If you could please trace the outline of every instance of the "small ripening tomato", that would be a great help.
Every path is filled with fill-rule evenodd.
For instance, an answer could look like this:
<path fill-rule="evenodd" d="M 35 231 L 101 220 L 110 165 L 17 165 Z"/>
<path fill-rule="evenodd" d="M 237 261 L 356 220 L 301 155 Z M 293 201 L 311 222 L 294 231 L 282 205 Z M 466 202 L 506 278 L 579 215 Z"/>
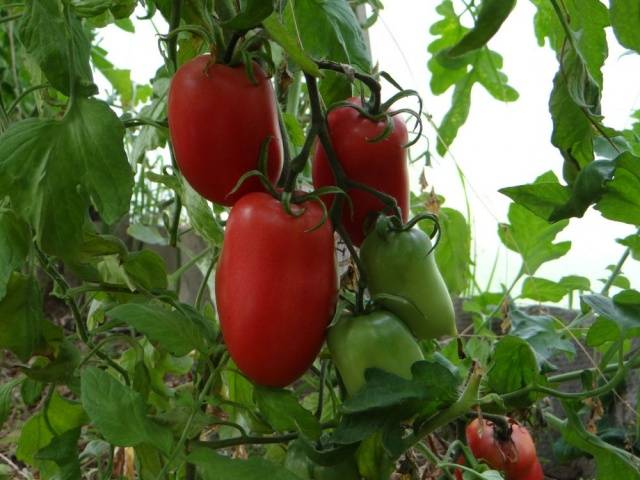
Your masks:
<path fill-rule="evenodd" d="M 282 167 L 283 149 L 279 127 L 274 92 L 270 81 L 258 65 L 252 65 L 256 84 L 248 77 L 243 65 L 233 67 L 214 63 L 210 55 L 204 55 L 195 58 L 180 67 L 173 78 L 169 93 L 168 116 L 169 128 L 177 163 L 184 177 L 202 196 L 216 203 L 231 206 L 246 193 L 263 190 L 258 178 L 249 178 L 234 194 L 230 193 L 242 175 L 249 171 L 258 169 L 261 146 L 269 138 L 267 169 L 268 177 L 271 182 L 276 182 Z"/>
<path fill-rule="evenodd" d="M 413 363 L 425 359 L 419 345 L 403 322 L 390 312 L 380 310 L 356 316 L 345 313 L 340 318 L 329 330 L 327 337 L 327 343 L 333 359 L 349 394 L 353 395 L 365 385 L 364 371 L 368 368 L 378 368 L 385 371 L 408 379 L 412 378 L 411 367 Z"/>
<path fill-rule="evenodd" d="M 332 144 L 338 159 L 349 179 L 369 186 L 395 198 L 406 222 L 409 211 L 409 183 L 406 145 L 408 141 L 407 127 L 399 116 L 392 117 L 393 131 L 385 140 L 371 142 L 385 130 L 385 121 L 373 121 L 363 116 L 355 109 L 348 107 L 339 107 L 329 112 L 327 120 Z M 356 189 L 350 189 L 348 193 L 353 205 L 353 213 L 346 202 L 343 208 L 342 222 L 353 243 L 359 247 L 365 236 L 364 230 L 368 216 L 384 210 L 384 204 L 370 193 Z M 312 164 L 313 185 L 317 188 L 336 184 L 323 146 L 318 142 Z M 322 198 L 329 208 L 332 201 L 332 196 L 328 195 Z M 360 99 L 352 98 L 348 101 L 356 105 L 361 105 Z"/>
<path fill-rule="evenodd" d="M 505 438 L 501 438 L 496 426 L 492 421 L 475 419 L 466 427 L 466 437 L 468 445 L 476 458 L 483 461 L 492 468 L 504 472 L 507 480 L 543 480 L 544 476 L 536 454 L 535 444 L 527 429 L 513 420 L 509 419 L 510 432 L 504 433 Z"/>
<path fill-rule="evenodd" d="M 373 230 L 369 233 L 361 247 L 361 259 L 367 274 L 369 290 L 375 300 L 385 308 L 394 313 L 407 324 L 415 336 L 420 339 L 438 338 L 444 335 L 457 335 L 454 307 L 446 286 L 436 264 L 433 252 L 429 253 L 432 245 L 428 236 L 418 228 L 398 229 L 392 223 L 390 218 L 380 214 Z"/>
<path fill-rule="evenodd" d="M 312 201 L 290 206 L 299 216 L 288 214 L 281 203 L 266 193 L 255 192 L 242 197 L 232 209 L 227 223 L 221 255 L 216 275 L 216 301 L 222 332 L 231 357 L 242 372 L 258 384 L 275 387 L 286 386 L 302 375 L 310 366 L 321 348 L 327 327 L 334 313 L 338 292 L 334 237 L 329 220 L 314 230 L 323 219 L 323 211 L 320 205 Z"/>

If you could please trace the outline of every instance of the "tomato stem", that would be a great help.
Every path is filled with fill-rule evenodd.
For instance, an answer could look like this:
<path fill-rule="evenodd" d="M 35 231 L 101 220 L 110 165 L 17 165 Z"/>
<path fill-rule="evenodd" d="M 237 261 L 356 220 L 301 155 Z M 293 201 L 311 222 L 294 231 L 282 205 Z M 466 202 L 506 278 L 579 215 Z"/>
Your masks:
<path fill-rule="evenodd" d="M 329 61 L 317 61 L 318 68 L 334 71 L 342 74 L 351 79 L 354 78 L 365 84 L 371 90 L 370 109 L 370 113 L 373 115 L 377 115 L 381 113 L 381 84 L 373 77 L 356 71 L 352 66 Z"/>

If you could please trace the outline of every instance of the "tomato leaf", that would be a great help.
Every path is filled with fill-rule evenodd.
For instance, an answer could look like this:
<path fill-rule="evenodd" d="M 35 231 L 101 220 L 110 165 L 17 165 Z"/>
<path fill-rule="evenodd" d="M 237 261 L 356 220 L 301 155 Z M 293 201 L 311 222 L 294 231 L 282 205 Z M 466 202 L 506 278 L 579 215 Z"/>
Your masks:
<path fill-rule="evenodd" d="M 559 302 L 569 292 L 564 285 L 543 278 L 533 277 L 527 277 L 522 288 L 522 297 L 542 302 Z"/>
<path fill-rule="evenodd" d="M 36 279 L 14 272 L 8 283 L 5 297 L 0 302 L 0 348 L 5 348 L 10 350 L 23 361 L 28 360 L 36 350 L 45 343 L 44 332 L 44 324 L 42 296 Z"/>
<path fill-rule="evenodd" d="M 463 214 L 455 209 L 447 208 L 441 208 L 438 215 L 441 232 L 441 239 L 435 251 L 435 259 L 449 291 L 453 295 L 458 295 L 465 291 L 471 278 L 470 268 L 471 264 L 471 232 Z M 430 227 L 424 222 L 419 225 L 424 229 Z"/>
<path fill-rule="evenodd" d="M 568 225 L 568 221 L 564 220 L 551 224 L 535 215 L 520 205 L 512 204 L 509 209 L 508 217 L 511 224 L 500 224 L 498 233 L 503 244 L 509 249 L 521 255 L 523 260 L 523 271 L 530 275 L 534 274 L 541 265 L 549 261 L 562 257 L 570 250 L 571 242 L 567 241 L 553 243 L 555 236 Z"/>
<path fill-rule="evenodd" d="M 589 279 L 585 277 L 573 275 L 569 275 L 561 278 L 559 283 L 564 286 L 567 290 L 572 291 L 578 290 L 579 291 L 587 291 L 591 290 L 591 285 Z"/>
<path fill-rule="evenodd" d="M 640 478 L 640 459 L 629 452 L 608 443 L 585 429 L 577 413 L 573 410 L 572 405 L 564 400 L 563 408 L 567 416 L 567 420 L 561 420 L 553 416 L 544 415 L 551 427 L 561 432 L 565 441 L 574 446 L 592 455 L 596 463 L 596 479 L 622 478 L 631 480 Z"/>
<path fill-rule="evenodd" d="M 30 248 L 31 238 L 31 234 L 28 225 L 11 210 L 0 207 L 0 301 L 4 298 L 6 291 L 7 285 L 11 277 L 12 272 L 19 269 L 23 265 Z"/>
<path fill-rule="evenodd" d="M 150 250 L 143 250 L 131 253 L 126 257 L 122 263 L 123 268 L 132 284 L 145 290 L 160 289 L 166 289 L 168 284 L 165 264 L 163 258 L 158 254 Z"/>
<path fill-rule="evenodd" d="M 232 459 L 218 454 L 206 448 L 195 448 L 188 457 L 188 461 L 196 466 L 198 474 L 205 480 L 226 480 L 230 479 L 239 480 L 262 480 L 266 478 L 273 480 L 302 480 L 298 476 L 283 467 L 270 462 L 264 459 L 253 457 L 247 460 Z"/>
<path fill-rule="evenodd" d="M 70 8 L 59 0 L 27 0 L 25 13 L 20 24 L 20 37 L 28 52 L 36 61 L 52 86 L 68 96 L 73 82 L 78 93 L 82 95 L 92 95 L 97 93 L 97 88 L 93 83 L 92 73 L 89 61 L 90 49 L 90 43 L 83 29 L 80 21 L 74 14 L 66 15 L 65 10 Z"/>
<path fill-rule="evenodd" d="M 131 70 L 123 69 L 118 69 L 106 58 L 107 51 L 98 46 L 92 46 L 91 53 L 91 59 L 98 70 L 102 73 L 112 86 L 115 91 L 119 95 L 123 105 L 127 106 L 131 106 L 134 99 L 134 86 L 131 77 Z"/>
<path fill-rule="evenodd" d="M 607 186 L 607 190 L 597 204 L 595 208 L 600 211 L 605 218 L 634 225 L 640 225 L 640 158 L 634 156 L 628 152 L 625 152 L 615 159 L 616 168 L 614 178 Z"/>
<path fill-rule="evenodd" d="M 93 100 L 78 100 L 63 120 L 29 119 L 13 124 L 0 138 L 0 191 L 8 193 L 17 212 L 29 220 L 35 229 L 38 242 L 46 252 L 64 257 L 71 257 L 77 252 L 82 240 L 82 231 L 90 199 L 106 223 L 112 224 L 128 211 L 133 182 L 132 170 L 127 160 L 123 145 L 124 128 L 115 115 L 104 102 Z"/>
<path fill-rule="evenodd" d="M 471 51 L 476 50 L 484 46 L 497 32 L 502 24 L 508 17 L 516 3 L 516 0 L 483 0 L 478 12 L 476 21 L 473 29 L 466 34 L 459 42 L 448 51 L 448 54 L 453 57 L 461 56 Z"/>
<path fill-rule="evenodd" d="M 36 460 L 36 453 L 51 443 L 54 437 L 51 427 L 59 435 L 85 425 L 89 420 L 80 403 L 61 397 L 55 390 L 48 404 L 46 420 L 44 411 L 38 412 L 26 421 L 22 428 L 16 452 L 16 457 L 27 464 L 41 467 L 44 462 Z"/>
<path fill-rule="evenodd" d="M 324 59 L 347 63 L 355 66 L 365 72 L 370 72 L 371 62 L 370 54 L 357 18 L 346 0 L 325 0 L 321 2 L 314 0 L 296 0 L 289 3 L 285 10 L 284 15 L 285 24 L 289 32 L 299 32 L 299 37 L 303 48 L 315 58 Z"/>
<path fill-rule="evenodd" d="M 183 356 L 195 349 L 204 354 L 208 352 L 207 344 L 203 335 L 202 328 L 188 316 L 177 310 L 169 310 L 158 305 L 126 304 L 115 307 L 108 312 L 109 316 L 130 325 L 169 352 L 177 356 Z"/>
<path fill-rule="evenodd" d="M 640 299 L 635 291 L 630 290 L 626 290 L 619 293 L 612 299 L 599 294 L 584 295 L 580 298 L 584 303 L 591 307 L 596 314 L 607 319 L 616 325 L 619 337 L 627 338 L 640 335 Z M 598 328 L 602 329 L 602 325 Z"/>
<path fill-rule="evenodd" d="M 61 480 L 73 480 L 81 478 L 80 462 L 79 458 L 78 441 L 80 437 L 81 429 L 78 427 L 67 431 L 53 438 L 49 444 L 38 451 L 34 458 L 38 460 L 47 460 L 55 462 L 60 469 L 60 476 Z"/>
<path fill-rule="evenodd" d="M 631 256 L 636 260 L 640 261 L 640 234 L 635 234 L 626 237 L 622 239 L 618 239 L 617 242 L 629 248 L 631 252 Z"/>
<path fill-rule="evenodd" d="M 139 241 L 152 245 L 156 245 L 165 246 L 169 244 L 168 239 L 161 234 L 158 227 L 135 223 L 127 226 L 127 234 Z"/>
<path fill-rule="evenodd" d="M 514 392 L 538 382 L 540 378 L 539 368 L 535 353 L 529 343 L 518 337 L 509 335 L 504 337 L 496 343 L 493 351 L 492 360 L 487 375 L 487 382 L 492 391 L 499 394 L 505 394 Z M 533 402 L 535 394 L 528 394 L 511 401 L 515 406 L 526 406 Z"/>
<path fill-rule="evenodd" d="M 255 403 L 270 425 L 278 432 L 294 431 L 298 431 L 308 438 L 316 441 L 320 437 L 321 431 L 320 424 L 314 415 L 299 404 L 297 399 L 292 392 L 282 389 L 273 389 L 262 387 L 256 387 L 253 394 Z"/>
<path fill-rule="evenodd" d="M 273 14 L 262 21 L 262 23 L 272 40 L 278 43 L 287 53 L 292 60 L 299 65 L 301 69 L 307 73 L 316 77 L 322 77 L 322 73 L 314 61 L 309 57 L 298 43 L 295 36 L 287 30 L 287 29 L 281 22 L 276 14 Z"/>
<path fill-rule="evenodd" d="M 516 309 L 511 312 L 512 329 L 508 334 L 524 339 L 531 345 L 540 361 L 547 361 L 558 352 L 563 352 L 569 354 L 575 354 L 575 349 L 574 345 L 570 340 L 565 337 L 566 333 L 562 325 L 559 321 L 548 315 L 529 315 L 520 309 Z"/>
<path fill-rule="evenodd" d="M 621 45 L 640 53 L 640 31 L 637 24 L 640 22 L 640 3 L 634 0 L 610 0 L 610 18 L 614 33 Z"/>
<path fill-rule="evenodd" d="M 207 201 L 192 188 L 184 178 L 182 178 L 181 189 L 181 198 L 189 217 L 191 224 L 198 234 L 211 245 L 221 245 L 223 238 L 223 228 L 217 221 Z"/>
<path fill-rule="evenodd" d="M 155 422 L 148 415 L 148 408 L 140 394 L 122 384 L 107 372 L 94 367 L 90 367 L 83 370 L 81 378 L 82 404 L 93 424 L 106 440 L 115 445 L 122 446 L 134 446 L 145 442 L 153 445 L 165 453 L 169 453 L 173 441 L 171 431 Z"/>
<path fill-rule="evenodd" d="M 272 14 L 274 10 L 273 0 L 243 0 L 241 9 L 239 14 L 223 24 L 227 28 L 238 30 L 246 30 L 258 26 L 261 22 Z"/>

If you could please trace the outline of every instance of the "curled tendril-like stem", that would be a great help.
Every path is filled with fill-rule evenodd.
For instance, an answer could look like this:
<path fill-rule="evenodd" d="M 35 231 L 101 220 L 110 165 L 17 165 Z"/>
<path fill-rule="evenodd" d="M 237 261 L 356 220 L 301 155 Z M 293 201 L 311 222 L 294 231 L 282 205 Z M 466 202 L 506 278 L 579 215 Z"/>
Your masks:
<path fill-rule="evenodd" d="M 159 38 L 161 41 L 168 42 L 174 41 L 179 34 L 183 32 L 191 33 L 197 35 L 210 43 L 213 43 L 213 38 L 210 32 L 207 31 L 204 27 L 196 25 L 184 25 L 170 31 L 165 35 L 159 35 Z"/>
<path fill-rule="evenodd" d="M 333 71 L 344 74 L 349 78 L 354 78 L 365 84 L 370 89 L 371 93 L 370 110 L 373 115 L 380 113 L 381 109 L 381 86 L 377 80 L 373 77 L 356 71 L 352 66 L 329 61 L 317 61 L 316 63 L 319 68 Z"/>

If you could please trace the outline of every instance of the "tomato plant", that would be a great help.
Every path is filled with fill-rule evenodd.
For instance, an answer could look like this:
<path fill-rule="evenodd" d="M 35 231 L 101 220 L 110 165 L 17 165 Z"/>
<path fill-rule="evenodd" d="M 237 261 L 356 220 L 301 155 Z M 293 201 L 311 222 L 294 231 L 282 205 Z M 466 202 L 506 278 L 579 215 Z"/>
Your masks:
<path fill-rule="evenodd" d="M 231 66 L 216 64 L 210 55 L 202 55 L 191 60 L 180 67 L 173 78 L 169 92 L 168 117 L 170 132 L 177 163 L 182 174 L 201 195 L 210 200 L 223 205 L 232 205 L 246 193 L 262 189 L 257 178 L 248 179 L 236 192 L 232 191 L 243 174 L 259 168 L 260 153 L 263 142 L 268 142 L 266 163 L 267 175 L 270 181 L 276 182 L 282 166 L 282 147 L 274 93 L 271 83 L 257 63 L 252 65 L 251 78 L 243 65 Z"/>

